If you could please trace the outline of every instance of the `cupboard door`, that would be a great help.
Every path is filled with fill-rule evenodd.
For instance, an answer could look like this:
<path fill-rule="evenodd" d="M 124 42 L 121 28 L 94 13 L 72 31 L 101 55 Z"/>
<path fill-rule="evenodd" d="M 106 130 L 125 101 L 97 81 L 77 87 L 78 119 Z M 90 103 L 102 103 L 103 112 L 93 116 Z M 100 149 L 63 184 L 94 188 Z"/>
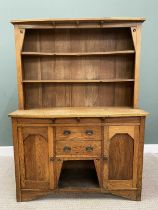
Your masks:
<path fill-rule="evenodd" d="M 108 190 L 123 189 L 127 189 L 134 188 L 136 187 L 137 175 L 137 162 L 138 152 L 139 130 L 139 126 L 135 125 L 127 126 L 115 125 L 117 126 L 109 126 L 105 127 L 104 136 L 104 152 L 103 169 L 104 167 L 103 174 L 103 187 Z"/>
<path fill-rule="evenodd" d="M 19 127 L 18 130 L 19 140 L 20 162 L 21 184 L 22 189 L 23 188 L 30 189 L 53 189 L 54 187 L 54 166 L 53 162 L 50 162 L 50 157 L 54 156 L 53 155 L 53 128 L 41 127 Z"/>

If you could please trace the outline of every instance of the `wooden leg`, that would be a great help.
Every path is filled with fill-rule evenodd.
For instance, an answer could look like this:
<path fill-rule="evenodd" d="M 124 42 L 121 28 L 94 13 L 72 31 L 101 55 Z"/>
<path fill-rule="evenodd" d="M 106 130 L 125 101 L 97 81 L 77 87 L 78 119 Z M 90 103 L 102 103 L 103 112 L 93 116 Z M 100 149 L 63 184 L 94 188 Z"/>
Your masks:
<path fill-rule="evenodd" d="M 21 200 L 18 200 L 23 202 L 26 201 L 30 201 L 35 200 L 39 198 L 43 197 L 49 194 L 49 192 L 47 191 L 43 192 L 45 191 L 34 191 L 30 190 L 32 191 L 28 190 L 24 190 L 26 191 L 22 191 L 21 194 Z"/>
<path fill-rule="evenodd" d="M 136 200 L 139 201 L 141 201 L 141 189 L 137 190 Z"/>
<path fill-rule="evenodd" d="M 18 189 L 16 189 L 16 198 L 17 202 L 21 202 L 21 191 Z"/>
<path fill-rule="evenodd" d="M 139 201 L 141 200 L 141 190 L 113 190 L 115 191 L 110 191 L 111 194 L 125 198 L 130 199 L 128 200 Z"/>

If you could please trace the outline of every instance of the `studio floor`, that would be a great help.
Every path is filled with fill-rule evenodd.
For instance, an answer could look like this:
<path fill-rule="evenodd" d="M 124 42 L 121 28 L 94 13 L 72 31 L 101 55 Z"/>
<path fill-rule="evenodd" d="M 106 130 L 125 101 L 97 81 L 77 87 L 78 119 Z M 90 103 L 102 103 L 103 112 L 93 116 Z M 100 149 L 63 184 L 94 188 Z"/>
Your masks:
<path fill-rule="evenodd" d="M 0 157 L 0 181 L 1 179 L 0 186 L 0 210 L 46 210 L 103 210 L 122 210 L 126 209 L 131 210 L 158 210 L 158 154 L 151 154 L 146 153 L 144 159 L 143 187 L 142 196 L 142 201 L 132 201 L 125 199 L 105 194 L 106 195 L 100 194 L 74 194 L 76 195 L 70 194 L 55 195 L 34 201 L 18 203 L 16 201 L 15 194 L 15 190 L 14 163 L 12 157 Z"/>

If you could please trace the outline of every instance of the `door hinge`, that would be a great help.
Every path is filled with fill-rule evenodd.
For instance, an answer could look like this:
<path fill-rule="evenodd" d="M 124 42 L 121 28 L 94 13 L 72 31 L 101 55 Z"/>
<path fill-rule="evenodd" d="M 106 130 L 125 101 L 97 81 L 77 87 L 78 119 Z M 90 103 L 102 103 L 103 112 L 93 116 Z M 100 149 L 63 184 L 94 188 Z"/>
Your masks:
<path fill-rule="evenodd" d="M 104 160 L 108 161 L 107 160 L 109 159 L 108 156 L 104 156 L 103 159 Z"/>
<path fill-rule="evenodd" d="M 50 161 L 54 161 L 55 159 L 55 157 L 50 157 Z"/>

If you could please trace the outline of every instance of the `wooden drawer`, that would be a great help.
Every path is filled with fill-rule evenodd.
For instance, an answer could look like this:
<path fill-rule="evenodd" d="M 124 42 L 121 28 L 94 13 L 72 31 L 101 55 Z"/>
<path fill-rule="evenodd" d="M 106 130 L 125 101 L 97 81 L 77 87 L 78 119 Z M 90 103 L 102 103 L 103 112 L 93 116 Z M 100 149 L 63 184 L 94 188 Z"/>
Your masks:
<path fill-rule="evenodd" d="M 77 118 L 61 118 L 55 119 L 55 123 L 60 124 L 64 123 L 69 124 L 73 124 L 73 123 L 77 124 L 82 123 L 101 123 L 101 118 L 97 118 L 93 117 L 89 118 L 81 118 L 83 117 L 79 118 L 75 117 Z"/>
<path fill-rule="evenodd" d="M 36 118 L 38 119 L 34 118 L 36 119 L 28 118 L 18 118 L 17 121 L 18 124 L 52 124 L 53 123 L 53 119 L 44 119 Z"/>
<path fill-rule="evenodd" d="M 101 141 L 87 141 L 81 140 L 83 141 L 57 141 L 56 144 L 56 155 L 59 156 L 74 156 L 72 155 L 81 156 L 89 156 L 87 157 L 100 156 L 101 154 Z"/>
<path fill-rule="evenodd" d="M 101 127 L 97 126 L 75 126 L 73 127 L 65 126 L 63 127 L 57 127 L 56 130 L 56 140 L 101 140 Z"/>

